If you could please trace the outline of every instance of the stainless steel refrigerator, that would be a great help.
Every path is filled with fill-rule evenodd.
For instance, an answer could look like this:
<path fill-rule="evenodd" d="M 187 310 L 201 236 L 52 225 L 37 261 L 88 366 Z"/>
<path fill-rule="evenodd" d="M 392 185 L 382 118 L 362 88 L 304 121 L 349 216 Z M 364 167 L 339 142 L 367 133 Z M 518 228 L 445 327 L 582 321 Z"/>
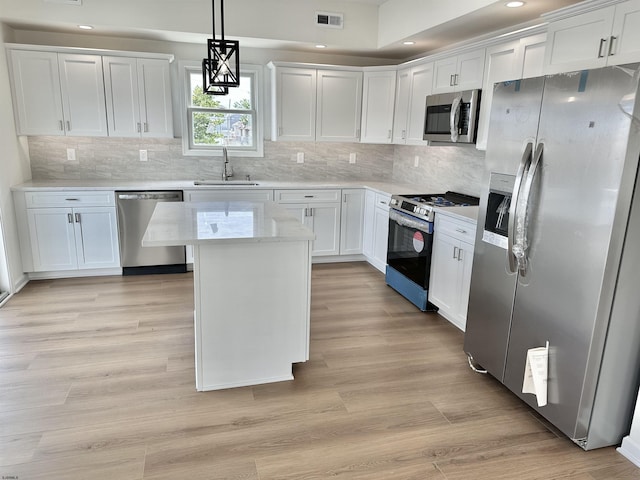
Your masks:
<path fill-rule="evenodd" d="M 495 84 L 482 189 L 464 348 L 472 366 L 490 373 L 581 447 L 587 450 L 619 443 L 628 432 L 637 393 L 640 359 L 640 192 L 635 192 L 640 154 L 640 113 L 638 94 L 639 66 L 631 64 Z M 548 344 L 547 406 L 539 407 L 535 395 L 522 392 L 528 350 Z"/>

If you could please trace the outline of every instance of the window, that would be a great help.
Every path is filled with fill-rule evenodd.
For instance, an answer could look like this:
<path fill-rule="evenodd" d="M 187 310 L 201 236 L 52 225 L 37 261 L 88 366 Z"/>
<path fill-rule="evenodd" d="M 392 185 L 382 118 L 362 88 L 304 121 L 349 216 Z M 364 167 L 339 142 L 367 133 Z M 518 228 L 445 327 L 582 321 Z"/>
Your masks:
<path fill-rule="evenodd" d="M 258 115 L 259 99 L 257 93 L 259 89 L 258 84 L 260 71 L 257 67 L 249 66 L 241 67 L 240 87 L 229 89 L 229 94 L 223 96 L 203 94 L 201 65 L 185 65 L 184 70 L 185 99 L 186 111 L 183 115 L 183 153 L 187 155 L 218 155 L 224 145 L 230 153 L 235 152 L 240 156 L 262 156 L 261 120 Z"/>

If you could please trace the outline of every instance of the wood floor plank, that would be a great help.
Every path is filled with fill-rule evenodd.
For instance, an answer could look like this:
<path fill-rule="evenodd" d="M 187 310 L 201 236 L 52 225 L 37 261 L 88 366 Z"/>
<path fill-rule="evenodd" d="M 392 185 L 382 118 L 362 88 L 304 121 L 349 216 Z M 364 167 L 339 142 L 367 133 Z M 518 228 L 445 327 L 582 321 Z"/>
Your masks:
<path fill-rule="evenodd" d="M 195 392 L 193 325 L 193 280 L 191 274 L 91 278 L 32 281 L 0 310 L 0 475 L 49 480 L 104 479 L 147 480 L 190 479 L 298 480 L 339 478 L 351 480 L 550 480 L 640 480 L 640 471 L 611 447 L 586 453 L 558 433 L 494 379 L 471 372 L 462 349 L 463 333 L 437 314 L 421 312 L 385 284 L 382 274 L 364 262 L 313 265 L 310 361 L 293 366 L 295 380 L 213 392 Z"/>

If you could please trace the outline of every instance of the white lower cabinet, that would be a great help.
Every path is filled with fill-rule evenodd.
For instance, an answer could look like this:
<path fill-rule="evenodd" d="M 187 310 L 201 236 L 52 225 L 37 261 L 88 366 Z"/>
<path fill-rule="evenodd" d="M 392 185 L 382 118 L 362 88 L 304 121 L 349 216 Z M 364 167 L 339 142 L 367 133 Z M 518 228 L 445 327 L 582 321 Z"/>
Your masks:
<path fill-rule="evenodd" d="M 363 252 L 368 262 L 380 271 L 384 273 L 386 269 L 386 263 L 388 236 L 389 220 L 389 205 L 390 197 L 391 196 L 367 190 L 365 195 L 364 216 L 363 245 Z"/>
<path fill-rule="evenodd" d="M 342 189 L 342 198 L 340 236 L 340 255 L 363 254 L 363 236 L 364 214 L 365 189 Z"/>
<path fill-rule="evenodd" d="M 465 330 L 472 269 L 476 226 L 472 220 L 466 221 L 437 213 L 434 228 L 434 239 L 428 296 L 429 301 L 439 308 L 439 313 L 456 326 L 463 331 Z"/>
<path fill-rule="evenodd" d="M 31 257 L 31 268 L 27 265 L 25 269 L 32 272 L 52 272 L 70 270 L 120 268 L 116 210 L 113 200 L 113 194 L 101 196 L 109 205 L 90 206 L 92 202 L 102 203 L 100 196 L 68 193 L 63 196 L 56 192 L 49 199 L 45 193 L 31 194 L 27 193 L 26 205 L 41 205 L 49 202 L 49 206 L 39 206 L 35 208 L 27 208 L 22 214 L 26 219 Z M 60 204 L 85 204 L 86 205 L 69 207 Z"/>
<path fill-rule="evenodd" d="M 313 243 L 312 256 L 319 256 L 340 255 L 340 234 L 341 212 L 340 190 L 275 190 L 275 201 L 291 213 L 303 223 L 313 230 L 316 236 Z"/>

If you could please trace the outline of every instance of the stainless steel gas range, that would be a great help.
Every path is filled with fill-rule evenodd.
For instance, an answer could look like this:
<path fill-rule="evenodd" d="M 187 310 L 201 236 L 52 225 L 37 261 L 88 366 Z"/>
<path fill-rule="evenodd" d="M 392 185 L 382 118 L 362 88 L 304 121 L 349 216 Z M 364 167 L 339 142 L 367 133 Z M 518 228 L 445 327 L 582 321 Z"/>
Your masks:
<path fill-rule="evenodd" d="M 449 192 L 439 194 L 395 195 L 391 197 L 389 216 L 389 230 L 387 256 L 387 265 L 385 279 L 387 284 L 397 291 L 423 311 L 436 311 L 437 307 L 428 302 L 428 294 L 434 227 L 435 207 L 442 207 L 479 205 L 479 198 L 455 192 Z"/>

